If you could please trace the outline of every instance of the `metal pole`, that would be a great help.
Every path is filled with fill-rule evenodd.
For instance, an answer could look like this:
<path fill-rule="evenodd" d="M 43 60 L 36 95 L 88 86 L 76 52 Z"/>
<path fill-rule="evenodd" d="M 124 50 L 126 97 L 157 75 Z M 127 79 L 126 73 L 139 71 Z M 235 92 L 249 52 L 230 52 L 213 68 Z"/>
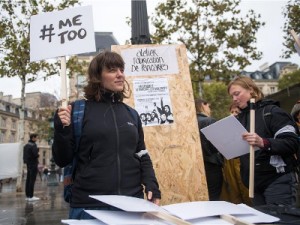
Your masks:
<path fill-rule="evenodd" d="M 151 44 L 148 21 L 147 9 L 146 0 L 142 0 L 136 1 L 138 0 L 132 0 L 131 3 L 131 10 L 132 19 L 131 17 L 132 28 L 132 32 L 131 43 L 134 44 Z"/>

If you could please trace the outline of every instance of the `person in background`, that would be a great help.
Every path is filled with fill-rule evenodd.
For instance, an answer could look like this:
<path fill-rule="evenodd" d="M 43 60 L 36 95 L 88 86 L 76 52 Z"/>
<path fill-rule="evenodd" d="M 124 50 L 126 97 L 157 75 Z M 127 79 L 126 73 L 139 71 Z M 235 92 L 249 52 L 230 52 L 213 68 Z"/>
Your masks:
<path fill-rule="evenodd" d="M 36 144 L 37 139 L 38 135 L 36 134 L 30 134 L 30 139 L 26 145 L 24 146 L 23 153 L 23 160 L 25 164 L 26 162 L 27 168 L 27 173 L 25 189 L 26 199 L 28 201 L 34 201 L 39 200 L 39 198 L 34 196 L 34 187 L 38 171 L 38 166 L 39 150 Z"/>
<path fill-rule="evenodd" d="M 46 167 L 44 167 L 43 172 L 43 179 L 44 181 L 48 181 L 48 177 L 49 169 Z"/>
<path fill-rule="evenodd" d="M 40 178 L 41 181 L 43 181 L 43 171 L 44 165 L 40 164 L 38 164 L 38 174 Z"/>
<path fill-rule="evenodd" d="M 296 104 L 293 107 L 291 111 L 291 114 L 298 127 L 300 133 L 300 100 L 298 100 Z"/>
<path fill-rule="evenodd" d="M 298 148 L 298 138 L 296 132 L 296 125 L 289 113 L 278 107 L 278 102 L 271 100 L 265 99 L 262 92 L 250 77 L 243 76 L 238 76 L 231 81 L 228 85 L 228 92 L 234 103 L 238 106 L 241 111 L 237 116 L 238 119 L 248 132 L 242 133 L 242 138 L 255 148 L 259 148 L 255 152 L 254 196 L 253 201 L 253 206 L 268 205 L 294 205 L 296 198 L 296 179 L 293 164 L 295 160 L 294 155 Z M 249 153 L 240 157 L 241 167 L 241 174 L 242 180 L 245 186 L 249 187 Z M 250 123 L 250 99 L 255 98 L 254 110 L 255 108 L 255 133 L 249 133 Z"/>
<path fill-rule="evenodd" d="M 147 200 L 159 205 L 161 195 L 149 153 L 145 145 L 143 129 L 141 121 L 136 110 L 132 109 L 136 116 L 136 120 L 129 110 L 127 105 L 122 100 L 127 97 L 130 92 L 129 86 L 125 79 L 124 70 L 125 63 L 121 56 L 114 52 L 104 51 L 93 58 L 88 68 L 87 84 L 84 88 L 84 92 L 86 100 L 81 137 L 78 148 L 77 161 L 70 205 L 69 219 L 93 219 L 93 217 L 84 211 L 85 209 L 110 210 L 118 210 L 108 205 L 89 197 L 89 195 L 122 195 L 143 198 L 145 193 Z M 53 154 L 56 164 L 61 167 L 64 167 L 72 162 L 74 155 L 74 147 L 75 139 L 73 135 L 73 126 L 71 122 L 72 110 L 72 104 L 65 108 L 59 108 L 54 117 L 55 132 L 54 133 Z"/>
<path fill-rule="evenodd" d="M 197 115 L 198 125 L 200 136 L 201 144 L 203 155 L 204 164 L 209 197 L 209 201 L 216 201 L 220 200 L 220 196 L 222 188 L 223 178 L 222 165 L 223 167 L 223 157 L 213 145 L 209 142 L 201 131 L 202 128 L 208 126 L 216 121 L 214 118 L 210 117 L 211 113 L 210 107 L 208 102 L 202 99 L 196 99 L 195 102 L 196 111 Z"/>
<path fill-rule="evenodd" d="M 221 200 L 227 201 L 236 204 L 244 203 L 250 206 L 252 205 L 252 203 L 249 197 L 249 192 L 248 187 L 246 187 L 243 183 L 241 179 L 240 172 L 240 159 L 238 158 L 234 158 L 228 160 L 224 159 L 224 163 L 223 172 L 224 181 L 221 196 Z M 231 115 L 236 116 L 240 113 L 240 110 L 233 102 L 230 106 L 229 110 Z"/>

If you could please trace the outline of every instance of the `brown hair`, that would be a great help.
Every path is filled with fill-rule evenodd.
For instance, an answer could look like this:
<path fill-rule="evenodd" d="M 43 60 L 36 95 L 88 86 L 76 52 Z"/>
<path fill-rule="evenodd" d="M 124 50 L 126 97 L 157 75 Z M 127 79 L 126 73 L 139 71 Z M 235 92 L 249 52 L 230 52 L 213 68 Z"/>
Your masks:
<path fill-rule="evenodd" d="M 84 88 L 84 96 L 89 100 L 93 100 L 100 101 L 102 97 L 102 94 L 106 92 L 105 91 L 102 85 L 102 73 L 105 68 L 109 69 L 116 68 L 124 69 L 125 62 L 124 61 L 122 57 L 117 53 L 109 51 L 103 51 L 94 57 L 90 63 L 88 69 L 87 85 Z M 115 93 L 120 101 L 123 101 L 123 98 L 128 98 L 131 92 L 128 82 L 125 79 L 125 84 L 124 89 L 120 92 Z"/>
<path fill-rule="evenodd" d="M 255 98 L 255 101 L 262 100 L 260 99 L 264 98 L 264 94 L 262 92 L 254 82 L 251 78 L 244 76 L 236 76 L 228 85 L 227 91 L 229 94 L 229 91 L 232 85 L 237 85 L 245 89 L 252 91 L 251 93 L 251 97 Z"/>
<path fill-rule="evenodd" d="M 195 103 L 196 113 L 199 113 L 204 112 L 203 105 L 207 105 L 208 103 L 208 102 L 202 99 L 199 98 L 195 100 Z"/>

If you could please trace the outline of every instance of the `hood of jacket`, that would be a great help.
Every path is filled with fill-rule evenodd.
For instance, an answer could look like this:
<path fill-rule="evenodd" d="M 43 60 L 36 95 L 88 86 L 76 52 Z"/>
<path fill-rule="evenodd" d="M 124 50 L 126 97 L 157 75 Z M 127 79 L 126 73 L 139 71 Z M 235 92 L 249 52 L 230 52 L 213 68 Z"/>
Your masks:
<path fill-rule="evenodd" d="M 274 100 L 270 99 L 263 99 L 258 101 L 257 101 L 254 106 L 254 109 L 261 108 L 268 105 L 275 105 L 279 107 L 280 107 L 280 105 L 279 101 Z M 250 101 L 247 102 L 247 107 L 246 107 L 243 109 L 241 109 L 241 112 L 245 112 L 250 110 Z"/>

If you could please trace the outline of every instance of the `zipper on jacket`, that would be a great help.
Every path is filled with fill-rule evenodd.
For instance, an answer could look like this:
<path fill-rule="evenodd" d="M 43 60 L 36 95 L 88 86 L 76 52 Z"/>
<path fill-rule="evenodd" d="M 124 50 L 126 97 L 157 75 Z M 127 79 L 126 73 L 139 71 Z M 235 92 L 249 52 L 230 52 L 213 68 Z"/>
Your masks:
<path fill-rule="evenodd" d="M 118 194 L 121 195 L 121 175 L 120 162 L 119 145 L 119 132 L 116 119 L 116 116 L 113 108 L 111 104 L 112 116 L 113 114 L 114 123 L 116 131 L 117 141 L 117 162 L 118 178 Z"/>

